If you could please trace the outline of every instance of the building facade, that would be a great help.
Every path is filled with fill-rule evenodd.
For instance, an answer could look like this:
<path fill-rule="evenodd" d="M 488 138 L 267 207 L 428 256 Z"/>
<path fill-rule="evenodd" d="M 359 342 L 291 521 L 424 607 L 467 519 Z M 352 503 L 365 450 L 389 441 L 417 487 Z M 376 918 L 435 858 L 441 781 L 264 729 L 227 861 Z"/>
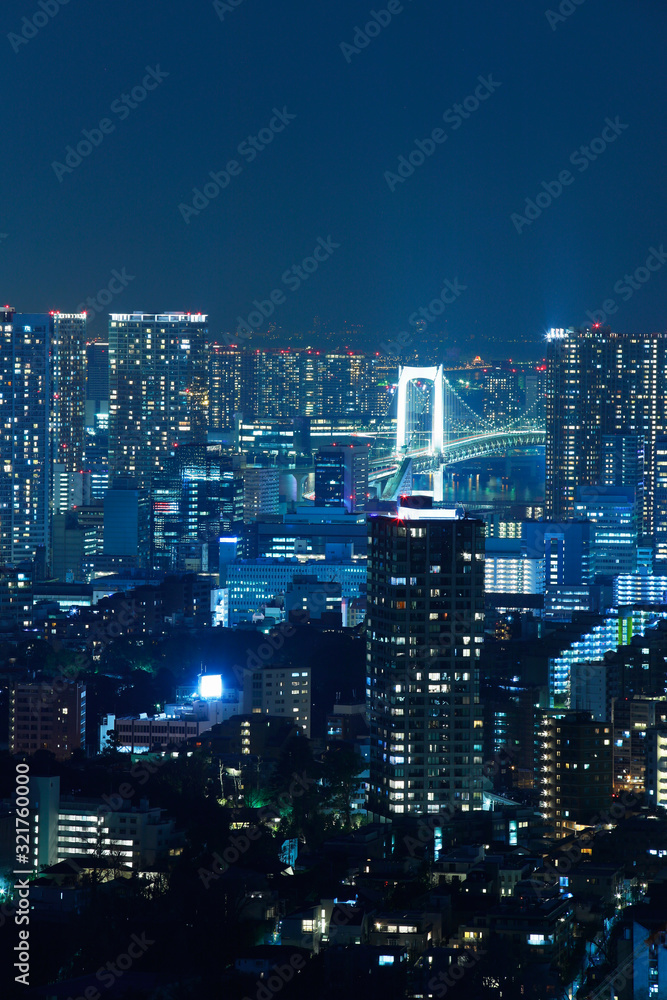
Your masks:
<path fill-rule="evenodd" d="M 484 529 L 482 521 L 456 517 L 455 511 L 435 510 L 417 506 L 425 497 L 403 498 L 396 516 L 374 515 L 369 518 L 367 659 L 367 706 L 371 743 L 369 809 L 382 814 L 437 813 L 453 806 L 465 811 L 482 809 L 482 715 L 479 700 L 479 663 L 484 625 Z"/>
<path fill-rule="evenodd" d="M 207 317 L 202 314 L 171 313 L 154 315 L 141 313 L 111 314 L 109 318 L 109 462 L 110 476 L 136 479 L 140 488 L 150 491 L 155 477 L 166 470 L 168 459 L 184 444 L 205 444 L 208 415 Z"/>
<path fill-rule="evenodd" d="M 80 682 L 59 680 L 61 682 L 36 682 L 15 684 L 10 693 L 9 738 L 9 749 L 12 754 L 22 753 L 33 754 L 40 750 L 52 752 L 59 760 L 67 759 L 74 750 L 85 748 L 86 736 L 86 685 Z"/>

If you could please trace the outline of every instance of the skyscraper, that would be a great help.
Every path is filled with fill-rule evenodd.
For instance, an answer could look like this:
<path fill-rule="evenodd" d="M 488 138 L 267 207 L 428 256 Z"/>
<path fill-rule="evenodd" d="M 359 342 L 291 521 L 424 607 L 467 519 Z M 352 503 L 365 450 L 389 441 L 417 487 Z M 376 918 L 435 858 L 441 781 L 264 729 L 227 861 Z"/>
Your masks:
<path fill-rule="evenodd" d="M 0 359 L 0 454 L 2 461 L 0 480 L 0 554 L 2 563 L 13 563 L 33 558 L 38 547 L 49 548 L 49 494 L 51 462 L 50 417 L 51 377 L 49 355 L 53 326 L 52 317 L 47 314 L 18 314 L 9 306 L 0 311 L 1 348 Z"/>
<path fill-rule="evenodd" d="M 484 524 L 479 520 L 458 517 L 453 510 L 429 509 L 425 497 L 402 498 L 396 516 L 372 515 L 369 519 L 367 664 L 367 708 L 371 735 L 370 808 L 382 814 L 439 812 L 454 805 L 464 811 L 482 809 L 482 715 L 479 703 L 479 663 L 484 625 Z"/>
<path fill-rule="evenodd" d="M 617 480 L 610 485 L 633 485 L 643 496 L 642 529 L 647 535 L 654 531 L 656 466 L 656 439 L 667 432 L 667 338 L 661 334 L 617 334 L 597 325 L 591 329 L 551 330 L 547 338 L 546 516 L 554 519 L 573 516 L 576 487 L 609 483 L 610 474 Z M 641 468 L 640 440 L 644 443 L 644 475 Z M 636 479 L 621 483 L 619 477 Z"/>
<path fill-rule="evenodd" d="M 164 471 L 167 460 L 180 445 L 205 442 L 207 425 L 208 375 L 207 370 L 207 316 L 200 314 L 179 313 L 153 314 L 110 314 L 109 329 L 109 378 L 110 400 L 109 439 L 109 469 L 112 480 L 115 476 L 136 478 L 140 488 L 150 490 L 154 476 Z"/>
<path fill-rule="evenodd" d="M 232 346 L 213 345 L 210 350 L 209 363 L 209 429 L 214 430 L 226 430 L 234 428 L 236 415 L 240 415 L 249 420 L 257 414 L 256 375 L 259 356 L 257 352 Z"/>
<path fill-rule="evenodd" d="M 600 473 L 600 447 L 608 395 L 605 347 L 606 337 L 600 329 L 578 331 L 553 328 L 547 336 L 547 410 L 546 433 L 546 518 L 555 519 L 573 517 L 576 487 L 598 482 Z"/>
<path fill-rule="evenodd" d="M 53 330 L 51 346 L 52 398 L 50 421 L 53 476 L 50 501 L 53 514 L 89 501 L 89 486 L 82 477 L 84 469 L 86 391 L 86 314 L 69 314 L 57 312 L 52 315 Z"/>

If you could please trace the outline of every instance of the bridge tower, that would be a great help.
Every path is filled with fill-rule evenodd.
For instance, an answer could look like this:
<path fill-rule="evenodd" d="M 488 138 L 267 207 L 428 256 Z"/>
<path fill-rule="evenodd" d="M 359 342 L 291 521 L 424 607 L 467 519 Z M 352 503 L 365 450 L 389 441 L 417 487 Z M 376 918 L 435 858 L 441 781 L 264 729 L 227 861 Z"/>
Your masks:
<path fill-rule="evenodd" d="M 397 437 L 396 450 L 397 454 L 401 454 L 407 445 L 407 393 L 409 383 L 415 380 L 421 380 L 432 381 L 434 386 L 434 403 L 432 413 L 432 420 L 430 454 L 437 456 L 442 454 L 444 447 L 444 378 L 443 365 L 430 367 L 405 366 L 400 368 L 399 375 L 397 409 Z"/>

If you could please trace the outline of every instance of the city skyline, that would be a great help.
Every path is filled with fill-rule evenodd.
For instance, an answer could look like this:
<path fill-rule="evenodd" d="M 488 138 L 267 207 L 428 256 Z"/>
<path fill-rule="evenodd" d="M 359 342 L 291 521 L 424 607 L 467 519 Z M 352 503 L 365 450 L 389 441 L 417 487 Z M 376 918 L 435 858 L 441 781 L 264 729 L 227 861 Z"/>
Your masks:
<path fill-rule="evenodd" d="M 656 2 L 594 1 L 541 10 L 526 1 L 504 10 L 487 1 L 434 12 L 410 1 L 377 15 L 350 0 L 325 13 L 285 12 L 262 0 L 219 8 L 167 0 L 157 17 L 140 6 L 116 11 L 98 34 L 100 12 L 58 3 L 56 15 L 29 14 L 18 0 L 3 7 L 7 56 L 0 71 L 17 98 L 5 111 L 7 133 L 20 137 L 28 170 L 8 159 L 8 185 L 14 196 L 0 219 L 3 284 L 9 302 L 38 311 L 91 309 L 94 327 L 104 330 L 104 311 L 169 306 L 209 312 L 212 329 L 232 332 L 263 301 L 276 307 L 257 330 L 261 339 L 272 320 L 289 333 L 308 330 L 317 316 L 334 329 L 359 324 L 380 340 L 410 329 L 409 318 L 438 298 L 446 282 L 462 290 L 427 327 L 445 349 L 519 353 L 523 343 L 538 343 L 546 330 L 607 315 L 623 333 L 663 330 L 664 248 L 656 222 L 665 203 L 658 164 L 664 111 L 654 96 L 666 13 Z M 58 62 L 56 87 L 49 86 L 51 53 L 75 54 Z M 599 73 L 598 62 L 612 59 L 615 73 Z M 255 53 L 256 73 L 243 63 L 247 52 Z M 28 235 L 34 225 L 44 236 L 36 245 Z M 198 138 L 182 145 L 172 137 L 184 134 Z"/>
<path fill-rule="evenodd" d="M 7 998 L 336 1000 L 363 991 L 365 1000 L 667 998 L 667 346 L 665 210 L 664 0 L 470 0 L 437 4 L 408 0 L 273 3 L 269 0 L 95 0 L 5 0 L 1 10 L 5 196 L 0 213 L 0 519 L 0 981 Z"/>

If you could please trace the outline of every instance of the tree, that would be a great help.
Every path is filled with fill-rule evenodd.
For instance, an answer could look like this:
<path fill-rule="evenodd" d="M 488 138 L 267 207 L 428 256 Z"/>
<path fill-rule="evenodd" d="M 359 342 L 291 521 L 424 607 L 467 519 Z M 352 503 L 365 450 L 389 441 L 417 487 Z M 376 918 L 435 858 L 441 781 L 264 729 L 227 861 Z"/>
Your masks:
<path fill-rule="evenodd" d="M 357 754 L 352 746 L 346 743 L 340 742 L 332 744 L 328 747 L 323 757 L 324 777 L 333 807 L 344 815 L 346 828 L 351 827 L 351 804 L 352 796 L 358 784 L 358 777 L 365 767 L 364 763 Z"/>

